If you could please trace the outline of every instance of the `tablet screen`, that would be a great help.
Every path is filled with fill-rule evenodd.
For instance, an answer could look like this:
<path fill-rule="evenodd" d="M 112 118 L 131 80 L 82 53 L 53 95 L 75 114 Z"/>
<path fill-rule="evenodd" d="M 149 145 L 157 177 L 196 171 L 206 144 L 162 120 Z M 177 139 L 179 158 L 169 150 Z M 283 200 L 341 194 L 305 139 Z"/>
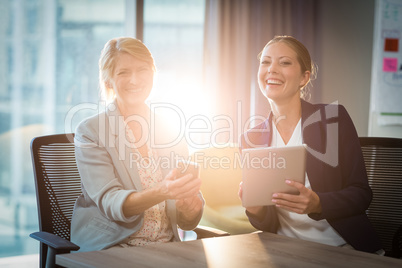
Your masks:
<path fill-rule="evenodd" d="M 244 207 L 272 205 L 272 194 L 281 192 L 284 193 L 299 194 L 298 190 L 284 183 L 288 179 L 296 181 L 305 184 L 306 145 L 300 145 L 298 146 L 274 147 L 251 148 L 242 150 L 242 174 L 243 186 L 242 203 Z"/>

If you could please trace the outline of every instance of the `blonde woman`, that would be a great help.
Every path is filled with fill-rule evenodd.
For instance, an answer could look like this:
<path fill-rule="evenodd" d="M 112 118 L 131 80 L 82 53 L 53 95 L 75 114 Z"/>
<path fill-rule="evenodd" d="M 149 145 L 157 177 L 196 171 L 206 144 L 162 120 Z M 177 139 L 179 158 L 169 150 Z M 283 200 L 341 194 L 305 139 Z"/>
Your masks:
<path fill-rule="evenodd" d="M 110 102 L 105 111 L 81 122 L 76 130 L 75 137 L 77 163 L 82 181 L 82 194 L 76 202 L 72 218 L 71 231 L 71 240 L 81 247 L 80 251 L 100 250 L 115 246 L 120 247 L 140 246 L 149 244 L 179 240 L 178 227 L 188 231 L 196 227 L 202 215 L 204 202 L 200 191 L 201 179 L 190 174 L 181 176 L 175 168 L 175 161 L 181 157 L 186 157 L 188 153 L 185 143 L 176 141 L 164 119 L 152 113 L 145 102 L 153 87 L 153 78 L 156 70 L 153 57 L 147 47 L 139 40 L 128 37 L 110 39 L 103 48 L 99 62 L 99 81 L 104 94 Z"/>

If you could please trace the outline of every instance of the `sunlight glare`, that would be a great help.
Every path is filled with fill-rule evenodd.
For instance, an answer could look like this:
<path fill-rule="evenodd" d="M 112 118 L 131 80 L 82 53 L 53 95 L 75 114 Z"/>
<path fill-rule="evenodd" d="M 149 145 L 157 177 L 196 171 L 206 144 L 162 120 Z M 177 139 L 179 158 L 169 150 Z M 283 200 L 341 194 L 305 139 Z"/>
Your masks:
<path fill-rule="evenodd" d="M 210 133 L 212 132 L 212 122 L 211 117 L 214 112 L 211 103 L 206 95 L 202 84 L 196 76 L 187 75 L 182 79 L 161 73 L 157 73 L 157 78 L 155 79 L 154 88 L 148 100 L 150 104 L 158 105 L 158 109 L 168 120 L 172 130 L 178 131 L 178 133 L 184 133 L 184 131 L 192 130 L 191 137 L 192 141 L 187 141 L 191 151 L 192 144 L 206 144 L 209 140 Z"/>

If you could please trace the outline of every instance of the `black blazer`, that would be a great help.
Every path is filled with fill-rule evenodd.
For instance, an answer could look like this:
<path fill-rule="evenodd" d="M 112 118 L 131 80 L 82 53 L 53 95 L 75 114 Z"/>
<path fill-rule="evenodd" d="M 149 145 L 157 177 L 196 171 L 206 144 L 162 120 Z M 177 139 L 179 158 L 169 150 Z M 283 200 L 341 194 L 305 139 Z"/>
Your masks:
<path fill-rule="evenodd" d="M 357 133 L 352 121 L 346 110 L 342 105 L 332 104 L 311 104 L 302 100 L 302 133 L 303 143 L 307 145 L 307 152 L 306 171 L 312 188 L 320 198 L 322 209 L 320 214 L 312 213 L 307 216 L 315 220 L 326 219 L 331 226 L 342 236 L 344 240 L 358 250 L 369 252 L 374 252 L 382 248 L 381 244 L 365 212 L 372 200 L 372 192 L 369 186 L 363 157 Z M 265 146 L 270 146 L 272 138 L 271 125 L 272 114 L 261 124 L 243 134 L 241 138 L 241 149 L 245 148 Z M 247 213 L 252 225 L 260 230 L 276 233 L 279 225 L 275 206 L 267 206 L 264 221 L 259 221 Z"/>

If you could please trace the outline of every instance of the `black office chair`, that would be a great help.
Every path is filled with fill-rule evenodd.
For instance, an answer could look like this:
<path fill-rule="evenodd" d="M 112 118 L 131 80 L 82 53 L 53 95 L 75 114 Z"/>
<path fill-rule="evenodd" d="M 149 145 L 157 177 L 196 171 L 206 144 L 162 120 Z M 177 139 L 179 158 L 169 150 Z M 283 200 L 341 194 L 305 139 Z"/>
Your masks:
<path fill-rule="evenodd" d="M 373 192 L 373 199 L 367 211 L 368 216 L 379 236 L 387 256 L 400 258 L 402 251 L 402 139 L 392 138 L 366 137 L 359 138 L 363 154 L 369 182 Z"/>
<path fill-rule="evenodd" d="M 74 134 L 60 134 L 34 138 L 31 143 L 31 153 L 33 164 L 36 192 L 40 232 L 33 233 L 29 236 L 40 241 L 40 267 L 50 267 L 54 266 L 55 260 L 55 255 L 61 253 L 68 253 L 72 250 L 78 250 L 80 247 L 70 242 L 70 228 L 72 213 L 75 201 L 81 192 L 80 178 L 75 161 L 74 142 Z"/>
<path fill-rule="evenodd" d="M 71 219 L 74 205 L 77 198 L 81 193 L 81 182 L 75 159 L 74 133 L 43 136 L 34 138 L 31 143 L 31 151 L 36 189 L 37 202 L 39 222 L 39 232 L 31 233 L 30 237 L 40 241 L 40 267 L 55 267 L 55 254 L 66 253 L 78 250 L 80 247 L 69 241 L 70 237 Z M 230 234 L 216 229 L 200 226 L 195 229 L 198 239 L 210 237 L 230 235 Z"/>

